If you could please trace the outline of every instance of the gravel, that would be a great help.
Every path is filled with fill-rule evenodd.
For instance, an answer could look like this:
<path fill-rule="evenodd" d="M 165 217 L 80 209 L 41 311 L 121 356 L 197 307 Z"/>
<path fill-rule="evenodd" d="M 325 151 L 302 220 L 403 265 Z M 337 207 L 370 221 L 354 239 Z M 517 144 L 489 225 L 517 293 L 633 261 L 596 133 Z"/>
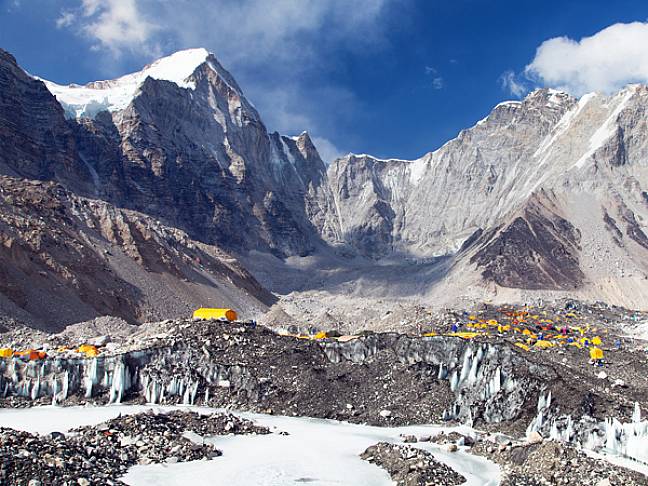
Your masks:
<path fill-rule="evenodd" d="M 215 458 L 223 453 L 203 441 L 203 437 L 231 434 L 269 434 L 268 429 L 229 414 L 200 415 L 194 412 L 173 411 L 168 413 L 157 413 L 153 412 L 119 417 L 98 425 L 76 429 L 67 434 L 55 432 L 45 436 L 40 436 L 5 428 L 0 429 L 0 484 L 23 485 L 124 485 L 119 479 L 131 466 L 138 464 L 173 463 Z"/>
<path fill-rule="evenodd" d="M 464 483 L 466 479 L 447 465 L 436 460 L 430 452 L 418 448 L 383 442 L 381 442 L 366 449 L 359 457 L 386 470 L 390 475 L 393 481 L 399 486 L 426 486 L 430 485 L 441 486 L 452 486 Z"/>

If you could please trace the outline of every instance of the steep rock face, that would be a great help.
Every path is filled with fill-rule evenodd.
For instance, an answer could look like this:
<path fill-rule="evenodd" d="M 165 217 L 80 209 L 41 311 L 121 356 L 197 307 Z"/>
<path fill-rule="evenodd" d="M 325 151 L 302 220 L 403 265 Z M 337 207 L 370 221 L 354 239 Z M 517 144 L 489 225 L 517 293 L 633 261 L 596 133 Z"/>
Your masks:
<path fill-rule="evenodd" d="M 15 58 L 0 48 L 0 174 L 12 175 L 37 179 L 57 179 L 69 182 L 73 181 L 78 186 L 89 180 L 89 172 L 78 157 L 72 132 L 66 125 L 62 109 L 41 81 L 36 80 L 26 74 L 17 64 Z"/>
<path fill-rule="evenodd" d="M 492 227 L 524 205 L 531 195 L 543 188 L 562 193 L 593 191 L 604 200 L 609 200 L 609 192 L 619 195 L 628 206 L 646 208 L 643 197 L 648 149 L 645 133 L 646 123 L 644 115 L 648 106 L 648 88 L 641 86 L 631 86 L 613 96 L 590 94 L 578 100 L 564 93 L 544 89 L 535 91 L 522 101 L 501 103 L 485 118 L 439 149 L 413 161 L 377 159 L 369 156 L 348 156 L 333 163 L 328 173 L 338 206 L 343 236 L 362 251 L 371 254 L 364 246 L 374 247 L 374 236 L 378 230 L 385 249 L 423 255 L 456 251 L 463 240 L 479 228 Z"/>
<path fill-rule="evenodd" d="M 453 270 L 464 272 L 453 280 L 458 292 L 468 266 L 499 286 L 535 290 L 581 291 L 589 298 L 604 298 L 635 307 L 645 296 L 647 225 L 648 142 L 645 117 L 648 106 L 648 88 L 634 84 L 613 95 L 589 94 L 578 100 L 564 93 L 546 89 L 534 91 L 522 101 L 501 103 L 485 118 L 439 149 L 416 160 L 381 160 L 366 155 L 345 157 L 334 162 L 328 172 L 341 229 L 339 241 L 372 258 L 399 255 L 419 257 L 454 255 Z"/>
<path fill-rule="evenodd" d="M 579 265 L 580 233 L 573 225 L 557 214 L 550 201 L 543 195 L 533 197 L 525 207 L 504 227 L 485 234 L 473 244 L 479 248 L 469 261 L 476 264 L 482 271 L 483 277 L 503 287 L 534 289 L 567 290 L 577 288 L 583 283 L 584 275 Z"/>
<path fill-rule="evenodd" d="M 439 149 L 415 161 L 395 160 L 381 160 L 368 156 L 348 156 L 333 163 L 328 172 L 334 195 L 338 204 L 343 236 L 365 254 L 381 256 L 390 250 L 397 253 L 428 255 L 456 251 L 464 240 L 478 228 L 489 227 L 508 214 L 516 203 L 522 203 L 532 192 L 526 185 L 534 182 L 532 175 L 535 163 L 533 153 L 557 122 L 577 102 L 568 95 L 541 89 L 522 102 L 509 102 L 498 105 L 489 116 Z M 376 245 L 376 237 L 385 244 Z"/>
<path fill-rule="evenodd" d="M 330 194 L 326 186 L 325 167 L 307 133 L 293 139 L 275 134 L 269 135 L 258 114 L 229 73 L 207 52 L 195 58 L 197 49 L 158 61 L 141 72 L 108 82 L 95 83 L 81 88 L 48 85 L 67 109 L 68 114 L 75 113 L 79 118 L 69 121 L 78 139 L 80 156 L 92 166 L 95 172 L 95 193 L 121 206 L 145 212 L 185 230 L 195 238 L 239 251 L 258 249 L 272 252 L 282 256 L 312 252 L 321 240 L 317 226 L 325 227 L 322 214 L 328 210 Z M 168 61 L 175 56 L 196 65 L 184 66 L 186 77 L 179 81 L 167 72 L 158 79 L 153 77 L 161 64 L 170 63 L 169 72 L 177 69 L 178 60 Z M 113 93 L 129 86 L 133 77 L 142 81 L 126 101 Z M 105 96 L 104 111 L 97 111 L 95 98 Z M 86 102 L 82 105 L 73 103 L 81 99 Z"/>
<path fill-rule="evenodd" d="M 119 316 L 130 322 L 144 321 L 174 315 L 186 317 L 194 307 L 202 305 L 234 306 L 250 316 L 271 304 L 275 299 L 229 255 L 215 247 L 193 241 L 182 231 L 167 227 L 141 214 L 116 208 L 104 202 L 75 196 L 57 184 L 49 182 L 26 181 L 9 177 L 0 177 L 0 312 L 9 313 L 49 329 L 103 315 Z"/>

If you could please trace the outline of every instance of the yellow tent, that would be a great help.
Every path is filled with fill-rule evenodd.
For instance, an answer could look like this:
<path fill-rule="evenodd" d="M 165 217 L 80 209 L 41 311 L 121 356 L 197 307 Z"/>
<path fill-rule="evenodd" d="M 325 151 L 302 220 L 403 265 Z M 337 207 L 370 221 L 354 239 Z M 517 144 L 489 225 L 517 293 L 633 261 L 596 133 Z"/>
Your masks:
<path fill-rule="evenodd" d="M 14 351 L 13 353 L 13 349 L 9 348 L 0 348 L 0 358 L 9 358 L 13 357 Z"/>
<path fill-rule="evenodd" d="M 229 321 L 235 321 L 238 317 L 236 312 L 232 309 L 218 308 L 198 308 L 193 314 L 193 319 L 203 319 L 208 320 L 215 319 L 226 319 Z"/>
<path fill-rule="evenodd" d="M 83 353 L 88 357 L 96 357 L 99 353 L 99 351 L 96 346 L 92 345 L 84 344 L 77 349 L 77 352 L 82 353 Z"/>
<path fill-rule="evenodd" d="M 594 360 L 598 360 L 603 359 L 603 352 L 600 348 L 596 347 L 592 347 L 590 350 L 590 358 Z"/>
<path fill-rule="evenodd" d="M 450 336 L 459 337 L 463 339 L 471 339 L 481 334 L 482 333 L 474 332 L 452 332 L 445 335 Z"/>
<path fill-rule="evenodd" d="M 555 345 L 551 342 L 546 340 L 538 340 L 535 344 L 534 346 L 538 348 L 545 349 L 553 347 Z"/>
<path fill-rule="evenodd" d="M 591 341 L 593 345 L 598 346 L 600 346 L 602 343 L 602 341 L 600 337 L 598 336 L 594 336 Z"/>
<path fill-rule="evenodd" d="M 518 343 L 515 343 L 515 346 L 520 348 L 526 351 L 528 351 L 531 349 L 528 346 L 520 342 L 516 342 Z"/>

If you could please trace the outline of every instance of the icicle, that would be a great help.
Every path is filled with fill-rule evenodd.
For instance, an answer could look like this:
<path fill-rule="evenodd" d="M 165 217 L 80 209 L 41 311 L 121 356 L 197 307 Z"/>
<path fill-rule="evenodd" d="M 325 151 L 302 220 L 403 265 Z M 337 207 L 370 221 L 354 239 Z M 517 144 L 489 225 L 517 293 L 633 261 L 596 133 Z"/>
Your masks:
<path fill-rule="evenodd" d="M 550 430 L 550 438 L 557 441 L 561 440 L 561 435 L 558 428 L 557 422 L 554 420 L 552 420 L 552 424 Z"/>
<path fill-rule="evenodd" d="M 459 379 L 457 375 L 457 371 L 455 370 L 454 370 L 451 376 L 450 381 L 450 390 L 454 392 L 457 388 L 459 383 Z"/>
<path fill-rule="evenodd" d="M 463 382 L 467 377 L 470 371 L 472 362 L 472 352 L 469 348 L 464 355 L 463 364 L 461 370 L 461 374 L 459 380 L 459 382 Z"/>
<path fill-rule="evenodd" d="M 481 347 L 480 346 L 477 352 L 476 359 L 479 362 L 481 362 L 483 358 L 484 354 L 483 348 Z"/>
<path fill-rule="evenodd" d="M 112 382 L 110 392 L 109 403 L 120 403 L 126 388 L 127 383 L 126 368 L 123 362 L 121 360 L 116 363 L 113 373 Z"/>
<path fill-rule="evenodd" d="M 93 358 L 90 363 L 87 367 L 86 372 L 86 377 L 84 381 L 85 389 L 86 390 L 85 395 L 86 398 L 91 398 L 94 386 L 98 383 L 98 367 L 97 358 Z"/>
<path fill-rule="evenodd" d="M 573 421 L 571 416 L 567 416 L 567 424 L 565 430 L 563 434 L 563 440 L 567 442 L 570 442 L 572 437 L 574 434 L 574 430 Z"/>
<path fill-rule="evenodd" d="M 620 424 L 617 419 L 614 418 L 606 420 L 605 430 L 606 429 L 606 447 L 609 451 L 617 454 L 621 452 L 620 448 L 619 439 L 619 433 L 622 428 Z"/>
<path fill-rule="evenodd" d="M 62 400 L 63 400 L 67 399 L 68 395 L 69 387 L 69 374 L 67 370 L 64 373 L 63 377 L 62 392 L 61 391 L 62 396 Z"/>
<path fill-rule="evenodd" d="M 539 412 L 545 409 L 546 404 L 544 395 L 542 394 L 540 394 L 538 399 L 537 410 Z"/>
<path fill-rule="evenodd" d="M 641 410 L 638 402 L 635 402 L 634 407 L 634 409 L 632 417 L 632 422 L 635 423 L 640 423 L 641 421 Z"/>
<path fill-rule="evenodd" d="M 55 376 L 54 375 L 53 379 L 52 388 L 52 404 L 53 406 L 57 405 L 58 382 Z"/>
<path fill-rule="evenodd" d="M 446 379 L 447 377 L 447 370 L 445 367 L 444 363 L 441 363 L 439 367 L 438 375 L 438 379 L 441 380 Z"/>
<path fill-rule="evenodd" d="M 480 363 L 478 359 L 474 359 L 471 366 L 468 378 L 468 382 L 471 383 L 475 383 L 477 379 L 477 377 L 479 366 Z"/>
<path fill-rule="evenodd" d="M 498 366 L 491 381 L 491 385 L 490 390 L 491 396 L 496 395 L 501 389 L 501 368 Z"/>
<path fill-rule="evenodd" d="M 210 387 L 206 386 L 205 391 L 204 401 L 205 405 L 207 405 L 209 401 L 209 388 Z"/>
<path fill-rule="evenodd" d="M 527 438 L 532 433 L 538 431 L 542 429 L 544 417 L 543 416 L 543 410 L 539 411 L 537 415 L 531 422 L 527 428 L 526 432 Z"/>
<path fill-rule="evenodd" d="M 468 412 L 468 416 L 465 425 L 469 426 L 467 427 L 472 427 L 473 425 L 473 419 L 472 408 L 469 407 Z"/>
<path fill-rule="evenodd" d="M 38 377 L 32 388 L 31 394 L 31 398 L 32 400 L 36 400 L 38 398 L 40 389 L 40 377 Z"/>

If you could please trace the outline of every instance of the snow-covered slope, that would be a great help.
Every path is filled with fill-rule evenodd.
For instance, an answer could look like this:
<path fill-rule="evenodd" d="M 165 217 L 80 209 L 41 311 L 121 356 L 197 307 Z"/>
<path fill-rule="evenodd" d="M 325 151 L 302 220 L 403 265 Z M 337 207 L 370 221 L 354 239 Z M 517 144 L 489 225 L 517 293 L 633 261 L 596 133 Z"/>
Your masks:
<path fill-rule="evenodd" d="M 180 51 L 156 61 L 140 71 L 123 76 L 114 80 L 98 81 L 92 82 L 82 86 L 76 84 L 60 85 L 50 81 L 43 80 L 50 92 L 54 95 L 64 108 L 67 116 L 72 118 L 93 117 L 99 112 L 104 110 L 113 111 L 122 110 L 128 106 L 146 78 L 150 77 L 154 79 L 170 81 L 183 88 L 194 89 L 196 85 L 188 79 L 201 64 L 207 63 L 218 72 L 217 68 L 209 61 L 210 54 L 206 49 L 199 48 Z"/>

